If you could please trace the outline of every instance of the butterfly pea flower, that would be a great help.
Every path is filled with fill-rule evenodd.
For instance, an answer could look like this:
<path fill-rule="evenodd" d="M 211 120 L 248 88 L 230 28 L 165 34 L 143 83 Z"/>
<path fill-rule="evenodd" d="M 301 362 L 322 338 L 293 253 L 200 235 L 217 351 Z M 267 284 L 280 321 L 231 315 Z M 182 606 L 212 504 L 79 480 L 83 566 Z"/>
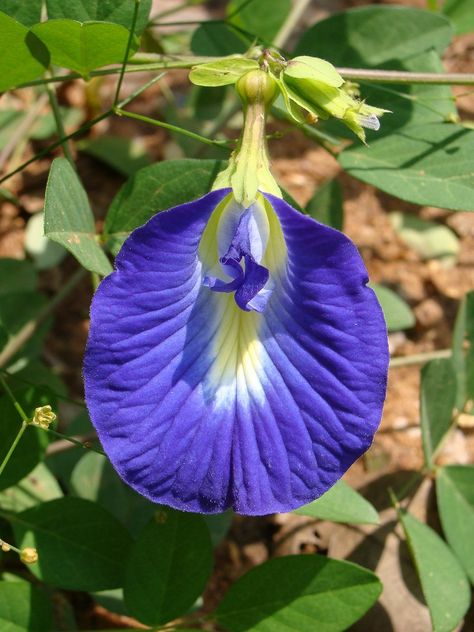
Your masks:
<path fill-rule="evenodd" d="M 240 514 L 257 515 L 288 511 L 314 500 L 328 490 L 370 445 L 380 419 L 385 393 L 388 358 L 386 330 L 382 313 L 373 291 L 367 287 L 367 272 L 354 244 L 345 235 L 300 213 L 283 199 L 277 185 L 271 179 L 264 139 L 265 111 L 272 98 L 273 85 L 265 71 L 253 70 L 240 80 L 239 90 L 246 100 L 244 131 L 227 169 L 216 180 L 215 189 L 201 198 L 159 213 L 128 237 L 116 259 L 114 272 L 102 281 L 94 297 L 84 371 L 87 404 L 104 449 L 123 480 L 150 500 L 185 511 L 216 513 L 231 508 Z"/>

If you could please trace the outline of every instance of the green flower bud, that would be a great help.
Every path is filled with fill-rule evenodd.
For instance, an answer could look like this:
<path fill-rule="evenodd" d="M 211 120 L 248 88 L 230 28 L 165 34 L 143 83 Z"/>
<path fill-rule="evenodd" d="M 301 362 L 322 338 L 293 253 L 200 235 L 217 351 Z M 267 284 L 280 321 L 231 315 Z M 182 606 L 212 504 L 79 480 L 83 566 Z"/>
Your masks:
<path fill-rule="evenodd" d="M 260 103 L 268 107 L 277 96 L 277 85 L 271 74 L 259 69 L 248 72 L 239 79 L 236 84 L 236 89 L 244 104 L 255 103 Z"/>
<path fill-rule="evenodd" d="M 290 115 L 299 122 L 315 121 L 317 117 L 324 119 L 331 117 L 339 119 L 356 134 L 365 143 L 365 137 L 364 128 L 378 130 L 380 126 L 378 117 L 388 111 L 376 107 L 370 106 L 359 100 L 352 84 L 345 86 L 344 81 L 335 68 L 325 60 L 303 56 L 296 58 L 289 62 L 282 74 L 280 85 Z M 299 112 L 298 107 L 303 111 L 304 115 Z"/>

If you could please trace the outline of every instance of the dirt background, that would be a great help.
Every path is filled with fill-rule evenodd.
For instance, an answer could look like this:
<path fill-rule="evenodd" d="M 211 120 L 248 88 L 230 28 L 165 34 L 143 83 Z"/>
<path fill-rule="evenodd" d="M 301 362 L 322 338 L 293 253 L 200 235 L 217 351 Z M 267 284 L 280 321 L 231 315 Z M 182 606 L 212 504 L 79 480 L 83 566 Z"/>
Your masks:
<path fill-rule="evenodd" d="M 401 489 L 412 473 L 423 465 L 419 419 L 419 365 L 390 369 L 388 393 L 381 427 L 369 452 L 348 471 L 347 480 L 364 494 L 381 511 L 381 525 L 374 527 L 336 525 L 288 514 L 265 518 L 235 518 L 228 537 L 217 547 L 215 572 L 204 597 L 204 611 L 214 608 L 229 585 L 245 571 L 275 555 L 317 552 L 354 561 L 375 570 L 385 585 L 379 604 L 351 629 L 363 632 L 428 632 L 432 626 L 402 537 L 395 525 L 395 515 L 388 502 L 387 487 Z M 469 213 L 451 213 L 442 209 L 411 205 L 380 192 L 342 173 L 336 160 L 297 131 L 290 131 L 280 140 L 271 142 L 274 175 L 303 207 L 319 185 L 337 176 L 344 192 L 345 232 L 356 242 L 366 263 L 371 280 L 391 287 L 411 305 L 416 317 L 415 328 L 390 335 L 391 352 L 398 357 L 449 348 L 454 317 L 461 298 L 474 286 L 474 216 Z M 72 397 L 82 397 L 80 368 L 88 327 L 88 307 L 93 290 L 88 277 L 59 308 L 44 356 L 70 386 Z M 5 185 L 18 199 L 18 203 L 0 200 L 0 257 L 24 258 L 25 222 L 43 208 L 45 185 L 52 156 L 35 162 Z M 447 224 L 459 237 L 461 248 L 455 265 L 447 267 L 437 260 L 424 261 L 397 237 L 387 215 L 396 209 Z M 114 118 L 101 122 L 89 135 L 95 137 L 105 133 L 141 139 L 154 161 L 181 155 L 180 147 L 166 132 L 134 121 Z M 79 174 L 86 187 L 100 227 L 101 219 L 124 178 L 98 160 L 76 151 Z M 81 108 L 85 119 L 97 113 L 97 98 L 104 108 L 110 102 L 114 80 L 108 78 L 86 91 L 82 82 L 74 82 L 59 88 L 60 103 Z M 180 93 L 186 89 L 186 74 L 178 71 L 170 74 L 160 83 L 134 102 L 133 110 L 157 118 L 164 107 L 168 89 Z M 439 463 L 472 463 L 474 459 L 474 430 L 459 427 L 450 435 L 439 457 Z M 474 72 L 474 34 L 456 38 L 445 56 L 445 68 L 452 72 Z M 426 479 L 413 496 L 410 507 L 414 514 L 439 529 L 431 482 Z M 103 628 L 136 623 L 84 601 L 79 608 L 84 624 Z M 313 1 L 303 17 L 299 30 L 338 10 L 368 3 L 352 1 Z M 57 268 L 40 273 L 42 290 L 53 294 L 77 267 L 70 257 Z M 7 172 L 44 147 L 51 140 L 30 142 L 9 156 L 4 168 Z M 208 6 L 191 8 L 178 14 L 181 20 L 205 19 L 222 15 L 221 3 L 215 2 Z M 460 115 L 463 120 L 474 120 L 474 97 L 463 88 L 454 88 Z M 32 107 L 35 96 L 25 89 L 7 98 L 20 109 Z M 145 82 L 144 75 L 125 78 L 124 94 Z M 426 7 L 422 0 L 377 3 Z M 460 629 L 474 631 L 474 616 L 472 612 Z M 156 3 L 160 11 L 175 4 L 174 0 Z M 229 137 L 236 131 L 228 129 Z"/>

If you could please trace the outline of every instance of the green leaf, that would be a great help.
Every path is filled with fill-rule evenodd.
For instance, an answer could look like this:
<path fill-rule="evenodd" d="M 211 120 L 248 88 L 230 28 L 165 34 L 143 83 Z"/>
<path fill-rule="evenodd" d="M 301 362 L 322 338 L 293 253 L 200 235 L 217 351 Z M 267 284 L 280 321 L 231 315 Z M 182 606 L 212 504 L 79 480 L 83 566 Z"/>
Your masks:
<path fill-rule="evenodd" d="M 29 425 L 25 431 L 8 462 L 0 478 L 0 490 L 6 489 L 22 480 L 28 473 L 32 471 L 43 458 L 48 442 L 48 434 L 43 430 Z M 0 422 L 1 426 L 0 463 L 2 462 L 20 429 L 22 421 L 19 414 L 8 397 L 4 394 L 0 399 Z M 30 418 L 33 414 L 35 408 L 50 403 L 54 408 L 55 402 L 47 389 L 34 387 L 30 387 L 22 390 L 14 391 L 16 399 Z"/>
<path fill-rule="evenodd" d="M 306 206 L 307 213 L 316 220 L 341 231 L 343 227 L 343 199 L 341 187 L 337 179 L 325 181 L 316 191 Z"/>
<path fill-rule="evenodd" d="M 10 16 L 25 26 L 31 26 L 41 20 L 41 14 L 42 0 L 0 0 L 0 11 Z"/>
<path fill-rule="evenodd" d="M 19 548 L 30 546 L 39 550 L 39 561 L 29 566 L 29 570 L 39 579 L 54 586 L 66 589 L 91 591 L 102 590 L 121 586 L 124 575 L 124 567 L 131 539 L 124 527 L 112 516 L 97 504 L 78 498 L 65 497 L 45 503 L 10 517 L 16 540 Z"/>
<path fill-rule="evenodd" d="M 0 627 L 3 632 L 43 632 L 53 629 L 53 616 L 52 605 L 42 591 L 25 581 L 0 581 Z"/>
<path fill-rule="evenodd" d="M 341 632 L 357 621 L 376 601 L 382 590 L 380 582 L 373 573 L 354 564 L 335 560 L 316 555 L 298 555 L 276 558 L 254 568 L 234 583 L 218 607 L 216 613 L 219 623 L 230 632 L 288 632 L 292 630 L 300 632 Z"/>
<path fill-rule="evenodd" d="M 270 11 L 268 5 L 260 0 L 231 0 L 227 6 L 227 15 L 230 23 L 259 38 L 266 44 L 271 44 L 274 38 L 277 34 L 284 23 L 291 9 L 291 0 L 272 0 Z"/>
<path fill-rule="evenodd" d="M 105 276 L 112 271 L 112 266 L 96 240 L 94 217 L 88 201 L 86 193 L 77 175 L 67 160 L 63 158 L 57 158 L 53 161 L 50 171 L 47 184 L 45 198 L 45 232 L 46 236 L 62 245 L 73 254 L 80 263 L 87 269 Z"/>
<path fill-rule="evenodd" d="M 388 331 L 398 331 L 411 328 L 415 325 L 415 317 L 412 311 L 406 302 L 393 291 L 381 285 L 373 283 L 368 285 L 373 289 L 382 308 Z"/>
<path fill-rule="evenodd" d="M 462 34 L 474 31 L 474 6 L 471 0 L 445 0 L 442 7 L 443 13 L 450 19 L 454 26 L 457 34 Z"/>
<path fill-rule="evenodd" d="M 91 21 L 104 21 L 119 24 L 130 30 L 132 25 L 134 9 L 134 0 L 66 0 L 46 0 L 48 15 L 49 19 L 62 18 L 68 18 L 82 22 Z M 137 18 L 135 32 L 139 34 L 144 30 L 148 22 L 148 18 L 151 8 L 152 0 L 141 0 Z"/>
<path fill-rule="evenodd" d="M 89 452 L 80 459 L 72 472 L 69 485 L 71 494 L 96 502 L 105 508 L 121 522 L 134 536 L 146 525 L 157 505 L 155 505 L 123 483 L 111 465 L 107 458 L 94 452 Z"/>
<path fill-rule="evenodd" d="M 138 139 L 131 139 L 115 136 L 100 136 L 79 143 L 78 148 L 86 153 L 103 162 L 125 176 L 130 176 L 140 169 L 150 164 L 151 159 L 143 143 Z"/>
<path fill-rule="evenodd" d="M 449 544 L 456 554 L 460 562 L 473 584 L 474 584 L 474 550 L 472 546 L 472 539 L 474 531 L 474 466 L 451 465 L 441 468 L 437 471 L 436 482 L 437 499 L 440 517 L 444 533 Z"/>
<path fill-rule="evenodd" d="M 19 512 L 44 502 L 62 497 L 63 495 L 58 483 L 46 466 L 40 462 L 31 473 L 14 486 L 7 489 L 0 493 L 0 505 L 2 510 L 15 512 Z"/>
<path fill-rule="evenodd" d="M 454 261 L 460 250 L 460 243 L 454 232 L 446 226 L 439 224 L 435 222 L 423 219 L 411 214 L 399 212 L 392 212 L 390 215 L 390 220 L 395 231 L 405 243 L 424 259 L 439 258 L 450 261 Z"/>
<path fill-rule="evenodd" d="M 470 291 L 464 298 L 459 308 L 453 333 L 452 348 L 453 352 L 452 356 L 452 360 L 456 373 L 457 393 L 455 406 L 458 410 L 462 411 L 468 402 L 474 400 L 474 291 Z"/>
<path fill-rule="evenodd" d="M 373 506 L 355 490 L 343 480 L 340 480 L 321 497 L 309 504 L 299 508 L 293 512 L 300 515 L 310 516 L 315 518 L 337 522 L 357 524 L 379 524 L 379 517 L 377 512 Z"/>
<path fill-rule="evenodd" d="M 142 622 L 151 625 L 163 624 L 185 613 L 193 604 L 204 588 L 212 569 L 213 560 L 212 547 L 208 530 L 202 518 L 195 514 L 184 513 L 166 509 L 158 511 L 132 547 L 128 561 L 124 589 L 125 602 L 131 614 Z"/>
<path fill-rule="evenodd" d="M 455 124 L 432 123 L 427 125 L 411 126 L 403 129 L 398 133 L 372 141 L 370 147 L 354 147 L 342 152 L 339 159 L 341 166 L 353 176 L 401 199 L 421 205 L 430 205 L 457 210 L 474 211 L 474 181 L 471 174 L 474 168 L 474 159 L 472 148 L 474 141 L 474 131 Z"/>
<path fill-rule="evenodd" d="M 425 462 L 428 467 L 432 467 L 435 453 L 452 424 L 453 418 L 453 411 L 456 395 L 456 376 L 451 359 L 439 359 L 428 362 L 421 370 L 420 406 L 422 439 Z"/>
<path fill-rule="evenodd" d="M 39 77 L 45 72 L 50 62 L 49 52 L 42 42 L 23 25 L 4 13 L 0 12 L 0 31 L 2 35 L 2 52 L 0 60 L 0 92 L 10 89 Z"/>
<path fill-rule="evenodd" d="M 190 81 L 196 85 L 201 86 L 213 87 L 229 85 L 237 82 L 243 74 L 259 68 L 258 61 L 244 58 L 237 58 L 235 59 L 222 59 L 212 62 L 195 66 L 189 74 Z"/>
<path fill-rule="evenodd" d="M 406 512 L 400 512 L 400 517 L 410 551 L 430 613 L 434 632 L 451 632 L 462 619 L 470 604 L 470 593 L 469 584 L 462 568 L 456 558 L 439 535 L 428 526 L 422 523 Z"/>
<path fill-rule="evenodd" d="M 20 260 L 5 258 L 0 258 L 0 296 L 10 293 L 16 293 L 20 291 L 25 292 L 30 292 L 35 290 L 37 283 L 37 274 L 32 263 L 26 260 Z"/>
<path fill-rule="evenodd" d="M 248 49 L 252 41 L 226 24 L 217 22 L 202 23 L 194 32 L 191 41 L 191 50 L 195 55 L 212 56 L 222 56 L 243 53 Z"/>
<path fill-rule="evenodd" d="M 336 66 L 347 66 L 347 59 L 351 60 L 351 67 L 363 67 L 380 66 L 393 60 L 403 60 L 433 48 L 441 54 L 450 43 L 454 32 L 448 19 L 432 12 L 414 8 L 391 6 L 366 6 L 337 13 L 328 18 L 317 23 L 305 32 L 295 49 L 294 55 L 309 55 L 328 58 Z M 344 41 L 344 46 L 333 46 L 337 41 Z M 331 56 L 326 53 L 332 51 Z"/>
<path fill-rule="evenodd" d="M 126 182 L 113 200 L 105 221 L 104 236 L 112 252 L 116 254 L 127 236 L 134 229 L 143 224 L 158 212 L 189 201 L 199 197 L 209 192 L 216 176 L 226 166 L 221 161 L 211 160 L 171 160 L 154 164 L 140 170 Z"/>
<path fill-rule="evenodd" d="M 36 24 L 31 30 L 43 43 L 48 49 L 51 55 L 51 60 L 54 64 L 77 72 L 86 77 L 90 71 L 103 66 L 123 61 L 129 37 L 127 29 L 117 24 L 102 22 L 88 22 L 82 23 L 67 19 L 58 19 Z M 132 51 L 137 49 L 137 41 L 132 44 Z"/>

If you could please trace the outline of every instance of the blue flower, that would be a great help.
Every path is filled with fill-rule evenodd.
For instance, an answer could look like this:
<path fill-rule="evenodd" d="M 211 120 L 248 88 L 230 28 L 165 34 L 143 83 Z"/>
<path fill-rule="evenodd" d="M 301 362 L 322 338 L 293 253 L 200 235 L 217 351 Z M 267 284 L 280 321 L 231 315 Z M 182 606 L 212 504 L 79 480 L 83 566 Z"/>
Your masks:
<path fill-rule="evenodd" d="M 319 497 L 341 477 L 350 465 L 370 446 L 381 415 L 385 393 L 388 358 L 386 331 L 382 311 L 371 289 L 367 288 L 367 272 L 354 244 L 341 233 L 302 215 L 277 196 L 259 193 L 248 208 L 237 203 L 230 189 L 218 189 L 199 199 L 158 214 L 129 236 L 116 260 L 116 271 L 102 282 L 94 298 L 84 370 L 87 405 L 105 451 L 125 483 L 153 501 L 187 511 L 217 513 L 231 507 L 240 514 L 259 515 L 292 510 Z"/>

